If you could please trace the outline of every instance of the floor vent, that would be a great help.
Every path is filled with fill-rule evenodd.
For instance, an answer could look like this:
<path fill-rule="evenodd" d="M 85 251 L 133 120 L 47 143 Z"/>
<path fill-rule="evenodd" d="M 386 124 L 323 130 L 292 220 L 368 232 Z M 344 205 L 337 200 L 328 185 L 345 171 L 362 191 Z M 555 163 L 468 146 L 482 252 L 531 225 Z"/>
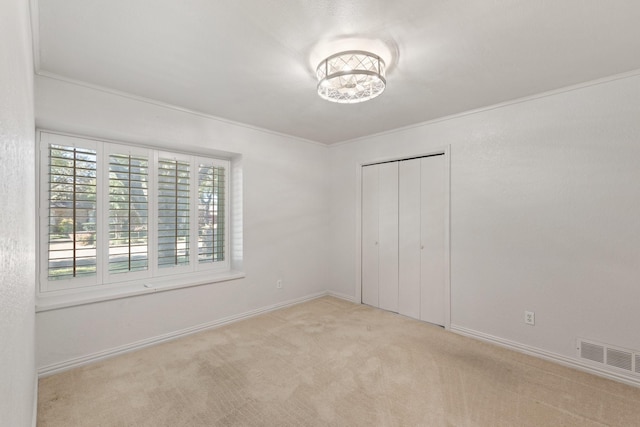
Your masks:
<path fill-rule="evenodd" d="M 579 351 L 580 349 L 580 357 L 593 361 L 601 363 L 604 363 L 604 346 L 591 343 L 585 341 L 581 341 Z"/>
<path fill-rule="evenodd" d="M 607 357 L 606 355 L 607 365 L 608 365 L 629 371 L 633 371 L 633 353 L 629 352 L 623 351 L 607 348 Z"/>
<path fill-rule="evenodd" d="M 640 351 L 633 351 L 582 339 L 578 339 L 578 354 L 580 358 L 585 359 L 629 372 L 633 373 L 640 374 Z"/>

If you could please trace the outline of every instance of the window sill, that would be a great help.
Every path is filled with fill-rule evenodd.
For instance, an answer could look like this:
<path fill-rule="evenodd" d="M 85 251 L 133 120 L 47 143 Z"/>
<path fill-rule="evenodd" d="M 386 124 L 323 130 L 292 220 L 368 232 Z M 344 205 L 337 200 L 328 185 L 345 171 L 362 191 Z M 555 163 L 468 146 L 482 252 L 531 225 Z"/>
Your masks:
<path fill-rule="evenodd" d="M 77 290 L 71 293 L 51 295 L 41 294 L 37 297 L 35 313 L 50 311 L 69 307 L 78 306 L 99 302 L 119 299 L 148 294 L 227 281 L 244 278 L 246 273 L 239 271 L 228 271 L 219 274 L 183 277 L 177 276 L 168 277 L 161 280 L 155 280 L 151 283 L 139 283 L 122 286 L 101 286 L 97 289 L 89 289 Z"/>

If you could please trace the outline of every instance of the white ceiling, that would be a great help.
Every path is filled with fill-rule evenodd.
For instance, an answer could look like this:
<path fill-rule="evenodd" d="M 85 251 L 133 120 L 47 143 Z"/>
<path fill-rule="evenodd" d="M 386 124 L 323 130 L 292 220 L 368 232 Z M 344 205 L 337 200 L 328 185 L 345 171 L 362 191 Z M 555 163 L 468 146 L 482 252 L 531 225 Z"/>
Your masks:
<path fill-rule="evenodd" d="M 200 0 L 33 0 L 37 25 L 35 36 L 37 72 L 84 82 L 294 136 L 329 144 L 364 136 L 640 68 L 640 1 L 632 0 Z M 334 104 L 316 96 L 315 59 L 330 43 L 350 37 L 379 40 L 391 52 L 386 93 L 371 101 L 352 105 Z"/>

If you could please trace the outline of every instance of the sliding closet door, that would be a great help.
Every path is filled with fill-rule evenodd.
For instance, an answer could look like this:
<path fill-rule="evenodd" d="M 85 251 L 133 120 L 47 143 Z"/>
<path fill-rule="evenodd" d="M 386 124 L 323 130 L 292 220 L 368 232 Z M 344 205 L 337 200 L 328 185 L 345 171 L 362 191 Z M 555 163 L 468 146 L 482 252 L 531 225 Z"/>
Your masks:
<path fill-rule="evenodd" d="M 391 162 L 378 165 L 379 169 L 379 273 L 379 307 L 386 310 L 397 312 L 398 308 L 398 198 L 398 162 Z"/>
<path fill-rule="evenodd" d="M 370 166 L 366 166 L 362 168 L 362 241 L 361 254 L 362 260 L 361 264 L 362 272 L 361 276 L 362 284 L 362 302 L 375 307 L 379 307 L 379 295 L 378 291 L 379 281 L 379 255 L 378 251 L 379 247 L 378 235 L 379 221 L 379 168 L 377 164 Z"/>
<path fill-rule="evenodd" d="M 420 319 L 434 324 L 445 325 L 445 308 L 446 300 L 445 295 L 447 266 L 446 243 L 446 216 L 447 211 L 446 202 L 446 187 L 447 183 L 445 155 L 421 158 L 421 177 L 420 181 L 421 193 L 421 252 L 421 274 Z"/>
<path fill-rule="evenodd" d="M 398 312 L 403 315 L 420 320 L 421 253 L 421 236 L 420 232 L 421 226 L 421 159 L 414 159 L 399 162 L 399 293 Z"/>

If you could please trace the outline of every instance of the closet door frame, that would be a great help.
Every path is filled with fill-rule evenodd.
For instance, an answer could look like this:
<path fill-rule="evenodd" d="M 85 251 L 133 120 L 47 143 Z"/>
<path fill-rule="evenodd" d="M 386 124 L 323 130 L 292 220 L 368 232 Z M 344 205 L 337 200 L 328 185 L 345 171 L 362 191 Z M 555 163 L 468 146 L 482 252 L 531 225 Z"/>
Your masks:
<path fill-rule="evenodd" d="M 450 145 L 436 147 L 431 150 L 419 153 L 401 156 L 372 159 L 364 162 L 359 162 L 356 166 L 356 187 L 357 191 L 356 216 L 356 272 L 355 295 L 355 302 L 362 304 L 362 167 L 375 164 L 436 155 L 444 155 L 445 163 L 445 177 L 444 181 L 445 207 L 445 301 L 444 313 L 445 311 L 445 329 L 449 330 L 451 325 L 451 294 L 450 251 Z"/>

